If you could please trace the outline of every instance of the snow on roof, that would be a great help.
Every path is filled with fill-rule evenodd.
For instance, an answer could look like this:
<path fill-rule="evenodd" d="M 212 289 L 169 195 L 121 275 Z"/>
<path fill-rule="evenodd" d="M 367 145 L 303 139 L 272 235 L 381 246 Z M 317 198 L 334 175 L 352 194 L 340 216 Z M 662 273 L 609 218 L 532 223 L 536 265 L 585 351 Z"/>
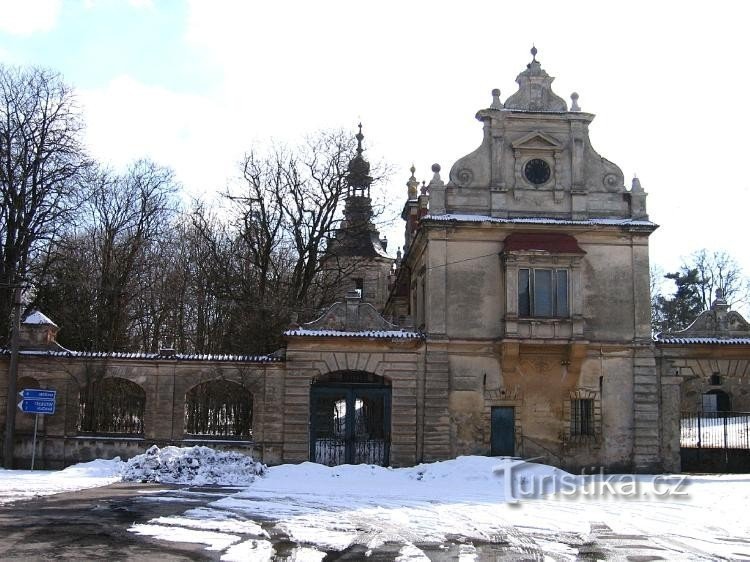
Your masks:
<path fill-rule="evenodd" d="M 273 362 L 282 362 L 281 358 L 269 355 L 239 355 L 217 354 L 175 354 L 167 355 L 156 353 L 122 352 L 71 351 L 27 350 L 21 350 L 20 354 L 26 356 L 55 357 L 105 359 L 162 360 L 189 361 L 213 361 L 236 362 L 258 362 L 262 363 Z M 0 354 L 10 354 L 8 349 L 0 349 Z"/>
<path fill-rule="evenodd" d="M 49 325 L 57 326 L 52 320 L 41 312 L 37 310 L 27 316 L 23 323 L 24 324 Z"/>
<path fill-rule="evenodd" d="M 707 337 L 665 337 L 657 336 L 656 342 L 660 344 L 673 344 L 677 345 L 696 344 L 736 345 L 750 345 L 750 338 L 729 338 Z"/>
<path fill-rule="evenodd" d="M 327 337 L 383 338 L 412 339 L 420 339 L 424 336 L 419 332 L 396 330 L 376 330 L 354 331 L 328 330 L 330 329 L 316 330 L 297 328 L 299 329 L 288 330 L 284 332 L 285 336 Z"/>
<path fill-rule="evenodd" d="M 539 224 L 595 226 L 629 226 L 655 228 L 659 225 L 647 220 L 640 220 L 629 218 L 595 218 L 580 220 L 550 218 L 548 217 L 522 217 L 510 218 L 494 217 L 483 215 L 459 214 L 448 214 L 434 215 L 430 214 L 425 216 L 422 220 L 428 220 L 442 222 L 484 222 L 506 224 Z"/>

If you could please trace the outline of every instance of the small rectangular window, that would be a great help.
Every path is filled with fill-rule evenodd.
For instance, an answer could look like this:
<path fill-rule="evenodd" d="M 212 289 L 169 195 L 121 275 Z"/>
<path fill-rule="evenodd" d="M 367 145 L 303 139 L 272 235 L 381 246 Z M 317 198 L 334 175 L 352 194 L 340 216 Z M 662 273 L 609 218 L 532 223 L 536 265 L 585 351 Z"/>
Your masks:
<path fill-rule="evenodd" d="M 569 316 L 568 271 L 563 269 L 529 269 L 521 268 L 518 273 L 518 312 L 520 317 L 564 317 Z"/>
<path fill-rule="evenodd" d="M 594 399 L 571 399 L 571 436 L 589 436 L 594 435 Z"/>

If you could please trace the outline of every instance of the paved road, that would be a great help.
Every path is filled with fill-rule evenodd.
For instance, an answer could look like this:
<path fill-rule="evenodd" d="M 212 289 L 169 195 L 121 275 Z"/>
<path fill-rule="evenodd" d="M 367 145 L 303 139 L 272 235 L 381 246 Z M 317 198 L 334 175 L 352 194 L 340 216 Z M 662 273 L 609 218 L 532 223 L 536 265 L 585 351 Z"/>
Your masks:
<path fill-rule="evenodd" d="M 217 560 L 222 553 L 205 550 L 205 545 L 162 541 L 127 531 L 133 523 L 145 523 L 157 517 L 183 514 L 188 509 L 204 506 L 227 494 L 228 490 L 131 483 L 118 483 L 108 486 L 49 496 L 0 506 L 0 560 Z M 645 561 L 666 560 L 710 560 L 716 558 L 709 553 L 693 551 L 688 547 L 665 537 L 617 534 L 604 522 L 592 524 L 589 536 L 556 537 L 560 541 L 572 547 L 579 560 Z M 472 543 L 459 537 L 444 545 L 420 545 L 421 555 L 438 562 L 461 559 L 524 561 L 558 560 L 566 557 L 552 556 L 539 545 L 550 537 L 534 529 L 509 526 L 501 530 L 497 537 L 486 543 Z M 370 562 L 392 560 L 401 553 L 402 544 L 384 544 L 368 553 L 367 541 L 360 541 L 341 552 L 327 551 L 326 560 L 359 560 L 367 557 Z M 278 557 L 282 558 L 296 546 L 269 521 L 266 526 Z M 738 546 L 750 545 L 750 540 L 737 538 Z M 747 559 L 744 555 L 738 555 L 737 559 Z"/>
<path fill-rule="evenodd" d="M 145 522 L 154 517 L 179 514 L 191 507 L 199 507 L 201 500 L 194 497 L 187 503 L 177 502 L 148 501 L 151 494 L 176 488 L 163 485 L 128 483 L 118 483 L 109 486 L 42 497 L 34 500 L 22 501 L 0 507 L 0 560 L 9 560 L 212 560 L 211 553 L 206 551 L 202 545 L 158 541 L 134 535 L 126 530 L 134 523 Z M 216 498 L 209 497 L 202 501 L 208 503 Z M 149 493 L 137 493 L 140 489 Z"/>

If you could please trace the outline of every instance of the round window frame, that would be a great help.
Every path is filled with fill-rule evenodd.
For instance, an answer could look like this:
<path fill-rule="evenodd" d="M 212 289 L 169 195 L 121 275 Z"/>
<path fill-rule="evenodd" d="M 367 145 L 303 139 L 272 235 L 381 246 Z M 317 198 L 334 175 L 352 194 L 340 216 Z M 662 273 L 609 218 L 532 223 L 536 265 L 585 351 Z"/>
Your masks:
<path fill-rule="evenodd" d="M 525 180 L 531 185 L 535 187 L 539 187 L 543 186 L 547 184 L 551 181 L 553 175 L 552 168 L 550 164 L 546 159 L 536 156 L 534 156 L 525 161 L 523 165 L 522 173 Z M 541 182 L 536 182 L 531 179 L 527 173 L 527 169 L 530 164 L 536 161 L 542 162 L 546 166 L 548 174 L 545 180 Z"/>

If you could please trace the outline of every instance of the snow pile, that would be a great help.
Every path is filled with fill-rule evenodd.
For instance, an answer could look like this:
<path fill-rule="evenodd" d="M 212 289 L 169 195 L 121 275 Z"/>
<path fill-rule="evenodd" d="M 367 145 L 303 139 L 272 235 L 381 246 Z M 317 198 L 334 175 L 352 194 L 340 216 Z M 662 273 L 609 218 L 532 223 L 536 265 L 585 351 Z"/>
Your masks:
<path fill-rule="evenodd" d="M 265 465 L 256 461 L 250 456 L 234 451 L 217 451 L 205 446 L 183 447 L 168 446 L 161 449 L 154 444 L 146 453 L 131 458 L 123 469 L 122 476 L 124 481 L 169 483 L 176 484 L 245 486 L 251 484 L 257 476 L 265 474 L 267 470 Z"/>
<path fill-rule="evenodd" d="M 523 461 L 519 459 L 476 456 L 463 456 L 450 460 L 420 464 L 416 466 L 396 469 L 372 465 L 345 465 L 330 467 L 310 462 L 295 465 L 289 464 L 271 467 L 263 481 L 255 484 L 245 493 L 252 495 L 268 491 L 274 493 L 308 493 L 312 488 L 316 494 L 337 497 L 344 495 L 372 497 L 374 493 L 380 497 L 410 498 L 445 501 L 451 499 L 464 500 L 470 498 L 482 500 L 503 501 L 514 500 L 508 494 L 518 490 L 523 491 L 525 497 L 538 497 L 554 491 L 556 482 L 578 478 L 555 467 Z M 527 482 L 539 482 L 537 490 Z"/>
<path fill-rule="evenodd" d="M 37 497 L 107 485 L 119 481 L 122 468 L 124 464 L 118 457 L 111 460 L 100 459 L 71 466 L 61 471 L 0 470 L 0 504 Z"/>

